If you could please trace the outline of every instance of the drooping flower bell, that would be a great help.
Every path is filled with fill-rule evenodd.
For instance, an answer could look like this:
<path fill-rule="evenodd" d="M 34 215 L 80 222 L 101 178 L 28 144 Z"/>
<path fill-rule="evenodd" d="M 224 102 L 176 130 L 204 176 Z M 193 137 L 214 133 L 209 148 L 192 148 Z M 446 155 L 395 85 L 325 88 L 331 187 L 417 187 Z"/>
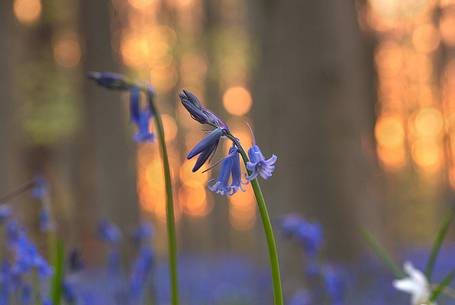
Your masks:
<path fill-rule="evenodd" d="M 146 142 L 152 142 L 155 138 L 154 134 L 150 132 L 150 123 L 153 117 L 153 114 L 149 108 L 141 109 L 140 100 L 140 89 L 134 85 L 130 90 L 130 114 L 131 120 L 137 127 L 138 132 L 134 135 L 133 139 L 137 142 L 141 143 Z"/>
<path fill-rule="evenodd" d="M 221 166 L 221 170 L 219 176 L 216 180 L 211 180 L 215 182 L 209 186 L 210 190 L 218 194 L 231 196 L 239 190 L 244 191 L 242 187 L 241 175 L 239 155 L 238 149 L 234 146 L 232 146 L 229 151 L 229 155 L 223 159 Z M 231 183 L 228 182 L 231 181 Z"/>
<path fill-rule="evenodd" d="M 154 134 L 150 131 L 150 123 L 154 117 L 154 113 L 149 104 L 145 107 L 141 107 L 141 88 L 137 85 L 127 81 L 123 75 L 109 72 L 90 72 L 88 75 L 89 78 L 95 80 L 97 84 L 108 89 L 126 91 L 130 91 L 130 116 L 131 122 L 135 124 L 137 128 L 137 132 L 133 137 L 134 140 L 139 143 L 143 143 L 152 142 L 155 138 Z M 154 94 L 154 89 L 150 86 L 145 86 L 146 93 L 149 98 L 153 98 Z"/>
<path fill-rule="evenodd" d="M 224 132 L 222 128 L 216 128 L 211 132 L 196 145 L 187 155 L 187 159 L 192 159 L 194 156 L 199 155 L 194 167 L 193 167 L 192 171 L 195 172 L 215 153 L 221 138 Z"/>
<path fill-rule="evenodd" d="M 255 143 L 248 151 L 248 153 L 250 160 L 247 164 L 247 169 L 252 173 L 246 178 L 250 181 L 257 178 L 258 175 L 262 177 L 263 179 L 267 179 L 271 177 L 275 168 L 275 164 L 277 160 L 277 156 L 273 155 L 268 159 L 265 158 L 261 151 L 259 147 Z"/>
<path fill-rule="evenodd" d="M 227 125 L 219 118 L 215 114 L 204 107 L 200 102 L 196 96 L 189 91 L 185 90 L 179 95 L 181 101 L 183 105 L 195 120 L 202 124 L 207 124 L 217 128 L 228 129 Z"/>

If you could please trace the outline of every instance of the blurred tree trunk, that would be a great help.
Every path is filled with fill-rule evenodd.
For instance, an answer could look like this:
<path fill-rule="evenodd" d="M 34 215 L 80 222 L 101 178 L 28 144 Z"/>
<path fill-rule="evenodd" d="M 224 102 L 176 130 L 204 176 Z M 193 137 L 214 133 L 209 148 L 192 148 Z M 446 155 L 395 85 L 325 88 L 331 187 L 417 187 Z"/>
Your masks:
<path fill-rule="evenodd" d="M 14 74 L 15 68 L 14 64 L 15 58 L 15 50 L 14 49 L 16 42 L 15 36 L 16 32 L 12 5 L 12 1 L 8 0 L 0 5 L 0 44 L 0 137 L 1 141 L 0 146 L 0 181 L 0 194 L 3 194 L 18 186 L 19 169 L 18 142 L 18 136 L 22 127 L 17 113 L 18 103 L 13 92 L 15 75 Z"/>
<path fill-rule="evenodd" d="M 360 246 L 359 227 L 363 225 L 379 227 L 378 203 L 376 168 L 372 139 L 374 118 L 374 76 L 370 50 L 358 26 L 356 13 L 355 1 L 344 2 L 323 0 L 301 1 L 289 1 L 257 0 L 254 21 L 261 40 L 261 58 L 257 73 L 254 94 L 255 105 L 254 112 L 258 140 L 267 156 L 274 153 L 279 157 L 275 176 L 265 186 L 273 216 L 276 217 L 284 213 L 297 212 L 310 219 L 321 221 L 326 232 L 326 247 L 329 256 L 347 260 L 358 254 Z"/>
<path fill-rule="evenodd" d="M 90 81 L 84 81 L 83 86 L 82 117 L 82 129 L 78 151 L 80 162 L 77 169 L 78 199 L 77 218 L 83 241 L 86 245 L 93 240 L 96 224 L 101 219 L 107 219 L 116 223 L 124 230 L 131 230 L 138 220 L 138 208 L 135 184 L 135 162 L 134 149 L 129 128 L 127 126 L 127 106 L 121 98 L 119 92 L 111 91 L 99 87 Z M 83 66 L 85 71 L 115 71 L 119 69 L 112 47 L 111 16 L 112 7 L 110 0 L 80 0 L 80 25 L 83 44 Z"/>

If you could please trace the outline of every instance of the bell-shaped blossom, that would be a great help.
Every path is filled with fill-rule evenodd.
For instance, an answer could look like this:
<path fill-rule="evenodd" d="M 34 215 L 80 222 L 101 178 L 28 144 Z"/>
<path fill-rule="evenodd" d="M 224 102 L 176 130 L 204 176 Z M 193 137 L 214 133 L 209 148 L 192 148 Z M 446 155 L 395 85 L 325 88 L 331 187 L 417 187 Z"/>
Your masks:
<path fill-rule="evenodd" d="M 262 177 L 263 179 L 267 179 L 271 177 L 275 168 L 275 164 L 277 160 L 277 156 L 273 155 L 268 159 L 265 158 L 260 149 L 258 145 L 253 145 L 248 151 L 248 153 L 250 160 L 247 164 L 247 169 L 252 173 L 246 178 L 250 181 L 257 178 L 258 175 Z"/>
<path fill-rule="evenodd" d="M 227 155 L 222 162 L 219 176 L 216 180 L 212 180 L 213 184 L 209 186 L 209 189 L 214 192 L 222 195 L 226 195 L 230 196 L 234 194 L 239 190 L 243 190 L 242 186 L 240 165 L 239 154 L 238 149 L 234 146 L 232 146 L 229 151 L 228 157 Z"/>
<path fill-rule="evenodd" d="M 140 100 L 140 90 L 137 86 L 133 86 L 130 90 L 130 117 L 132 122 L 136 125 L 137 129 L 137 133 L 135 134 L 133 139 L 137 142 L 141 143 L 146 142 L 153 142 L 155 137 L 153 133 L 150 132 L 150 123 L 153 117 L 153 114 L 147 105 L 146 109 L 141 109 Z"/>
<path fill-rule="evenodd" d="M 192 171 L 195 172 L 214 154 L 218 146 L 220 140 L 224 133 L 223 129 L 219 128 L 216 128 L 198 143 L 196 145 L 187 155 L 187 159 L 190 159 L 197 155 L 199 155 L 194 167 L 193 167 Z"/>
<path fill-rule="evenodd" d="M 400 290 L 410 294 L 411 296 L 411 305 L 430 305 L 435 303 L 429 303 L 429 299 L 431 295 L 431 289 L 428 281 L 424 274 L 419 270 L 414 267 L 411 262 L 405 262 L 404 266 L 404 270 L 408 276 L 404 278 L 393 281 L 393 286 L 398 290 Z"/>

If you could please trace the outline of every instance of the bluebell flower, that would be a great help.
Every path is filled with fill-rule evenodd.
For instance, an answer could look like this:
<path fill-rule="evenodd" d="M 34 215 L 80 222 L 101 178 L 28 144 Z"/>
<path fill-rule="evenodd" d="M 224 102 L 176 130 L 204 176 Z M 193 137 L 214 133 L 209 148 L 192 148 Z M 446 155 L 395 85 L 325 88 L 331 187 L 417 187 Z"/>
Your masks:
<path fill-rule="evenodd" d="M 4 205 L 0 205 L 0 224 L 3 224 L 12 214 L 12 210 L 9 205 L 3 204 Z"/>
<path fill-rule="evenodd" d="M 149 241 L 153 234 L 153 229 L 151 225 L 147 223 L 141 223 L 136 229 L 133 233 L 132 235 L 133 239 L 137 244 L 142 245 L 144 242 Z"/>
<path fill-rule="evenodd" d="M 218 179 L 215 180 L 213 184 L 209 186 L 209 189 L 214 192 L 222 195 L 226 195 L 230 196 L 234 194 L 239 190 L 244 191 L 242 187 L 241 175 L 239 153 L 238 149 L 234 145 L 230 148 L 228 156 L 224 158 L 222 162 L 221 169 Z M 230 178 L 231 180 L 231 184 L 229 184 Z"/>
<path fill-rule="evenodd" d="M 111 245 L 116 244 L 121 240 L 121 233 L 117 226 L 113 224 L 106 221 L 103 221 L 99 224 L 98 229 L 98 233 L 101 240 Z"/>
<path fill-rule="evenodd" d="M 179 94 L 180 99 L 183 105 L 187 110 L 190 114 L 192 118 L 202 124 L 208 124 L 214 127 L 225 129 L 228 129 L 227 125 L 219 118 L 213 113 L 204 107 L 200 102 L 196 96 L 187 90 L 183 90 L 183 92 Z"/>
<path fill-rule="evenodd" d="M 224 133 L 224 130 L 220 128 L 216 128 L 211 132 L 190 151 L 187 156 L 187 159 L 190 159 L 197 155 L 199 155 L 194 167 L 193 167 L 192 171 L 195 172 L 214 154 L 218 146 L 220 140 Z"/>
<path fill-rule="evenodd" d="M 95 80 L 97 83 L 99 85 L 106 88 L 116 90 L 129 90 L 131 86 L 131 84 L 125 80 L 125 78 L 120 74 L 109 72 L 89 72 L 88 74 L 88 78 Z"/>
<path fill-rule="evenodd" d="M 154 134 L 150 132 L 150 122 L 153 117 L 153 114 L 147 105 L 146 109 L 141 109 L 140 100 L 140 90 L 137 86 L 133 86 L 130 90 L 130 117 L 132 122 L 136 125 L 138 130 L 133 139 L 137 142 L 141 143 L 146 142 L 152 142 L 155 138 Z"/>
<path fill-rule="evenodd" d="M 271 177 L 275 168 L 275 164 L 277 160 L 277 156 L 273 155 L 269 159 L 265 159 L 265 158 L 260 149 L 257 145 L 253 145 L 248 151 L 248 153 L 250 160 L 247 164 L 247 169 L 252 173 L 246 178 L 250 181 L 254 179 L 259 175 L 264 179 L 267 179 Z"/>
<path fill-rule="evenodd" d="M 346 290 L 346 286 L 341 272 L 336 268 L 332 266 L 328 265 L 323 268 L 322 276 L 325 288 L 328 295 L 331 301 L 331 305 L 340 305 L 344 304 Z"/>
<path fill-rule="evenodd" d="M 39 214 L 39 224 L 41 232 L 47 232 L 53 229 L 52 223 L 50 217 L 50 212 L 48 208 L 44 206 L 43 206 L 40 211 Z"/>
<path fill-rule="evenodd" d="M 32 195 L 35 199 L 39 199 L 41 200 L 48 196 L 48 184 L 45 178 L 41 176 L 36 176 L 34 180 L 34 186 L 32 190 Z"/>
<path fill-rule="evenodd" d="M 291 214 L 282 218 L 280 222 L 280 227 L 284 234 L 301 242 L 304 250 L 306 254 L 310 256 L 314 256 L 318 254 L 322 246 L 323 238 L 323 231 L 321 225 L 318 223 L 311 223 L 296 215 Z"/>
<path fill-rule="evenodd" d="M 84 268 L 84 264 L 80 253 L 77 249 L 72 249 L 69 254 L 68 265 L 69 270 L 72 272 L 77 272 L 83 269 Z"/>
<path fill-rule="evenodd" d="M 137 258 L 133 265 L 130 278 L 130 290 L 131 296 L 134 300 L 141 298 L 148 280 L 150 279 L 150 277 L 154 262 L 154 257 L 153 250 L 148 246 L 143 246 L 141 249 Z"/>
<path fill-rule="evenodd" d="M 53 304 L 50 298 L 46 297 L 42 299 L 42 305 L 53 305 Z"/>
<path fill-rule="evenodd" d="M 76 300 L 76 294 L 71 284 L 66 280 L 64 280 L 62 286 L 62 296 L 66 303 L 70 304 L 74 304 Z"/>

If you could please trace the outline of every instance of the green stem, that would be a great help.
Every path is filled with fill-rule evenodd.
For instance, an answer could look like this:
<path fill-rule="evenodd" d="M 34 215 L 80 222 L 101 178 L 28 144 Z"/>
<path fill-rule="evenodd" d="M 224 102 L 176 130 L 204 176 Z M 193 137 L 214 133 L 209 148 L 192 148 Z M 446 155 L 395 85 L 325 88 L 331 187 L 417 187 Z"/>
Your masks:
<path fill-rule="evenodd" d="M 257 179 L 252 179 L 251 183 L 258 206 L 267 242 L 271 268 L 273 285 L 274 297 L 274 305 L 284 305 L 283 296 L 280 272 L 278 255 L 276 243 L 270 218 L 265 200 L 258 181 Z M 244 162 L 245 166 L 249 160 L 247 155 L 237 138 L 236 138 L 231 134 L 227 133 L 227 137 L 233 141 L 238 148 Z M 251 174 L 249 170 L 247 174 Z"/>
<path fill-rule="evenodd" d="M 171 175 L 165 139 L 164 130 L 160 114 L 154 104 L 153 94 L 147 90 L 147 99 L 152 112 L 155 116 L 156 131 L 159 143 L 161 154 L 165 181 L 166 199 L 166 213 L 167 223 L 168 245 L 170 272 L 171 295 L 172 305 L 179 305 L 178 284 L 177 270 L 176 237 L 173 197 Z"/>

